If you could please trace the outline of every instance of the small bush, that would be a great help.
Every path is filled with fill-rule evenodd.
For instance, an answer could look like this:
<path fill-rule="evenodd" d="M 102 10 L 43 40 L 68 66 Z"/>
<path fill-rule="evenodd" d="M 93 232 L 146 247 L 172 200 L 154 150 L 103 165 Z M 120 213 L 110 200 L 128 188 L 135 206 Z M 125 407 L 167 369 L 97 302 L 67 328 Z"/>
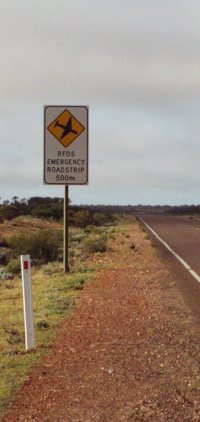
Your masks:
<path fill-rule="evenodd" d="M 63 299 L 63 303 L 62 304 L 63 310 L 65 310 L 70 309 L 73 305 L 74 307 L 75 302 L 75 298 L 73 297 L 67 297 Z"/>
<path fill-rule="evenodd" d="M 70 220 L 71 224 L 77 227 L 79 227 L 83 228 L 90 224 L 91 224 L 92 220 L 92 213 L 89 211 L 85 210 L 81 210 L 81 211 L 74 212 L 72 216 L 71 214 L 71 218 Z"/>
<path fill-rule="evenodd" d="M 8 260 L 7 255 L 4 253 L 0 253 L 0 265 L 6 265 Z"/>
<path fill-rule="evenodd" d="M 90 234 L 91 233 L 96 234 L 100 234 L 101 230 L 101 228 L 99 228 L 93 225 L 88 225 L 87 227 L 86 225 L 85 232 L 86 234 Z"/>
<path fill-rule="evenodd" d="M 2 286 L 6 289 L 10 290 L 14 289 L 14 284 L 13 280 L 14 276 L 13 275 L 9 275 L 8 273 L 9 278 L 4 278 L 2 274 L 1 276 L 2 280 Z"/>
<path fill-rule="evenodd" d="M 63 204 L 39 204 L 38 206 L 34 208 L 31 212 L 31 214 L 33 217 L 42 218 L 52 218 L 56 220 L 58 220 L 62 218 L 63 214 Z"/>
<path fill-rule="evenodd" d="M 49 325 L 47 321 L 45 320 L 41 320 L 37 322 L 37 328 L 40 330 L 44 330 L 49 328 Z"/>
<path fill-rule="evenodd" d="M 20 215 L 20 211 L 17 206 L 13 205 L 8 205 L 10 206 L 1 206 L 0 213 L 1 220 L 2 219 L 11 220 L 19 216 Z"/>
<path fill-rule="evenodd" d="M 58 273 L 62 271 L 62 269 L 58 264 L 54 263 L 49 263 L 44 267 L 43 268 L 43 273 L 48 275 L 52 275 Z"/>
<path fill-rule="evenodd" d="M 57 239 L 60 243 L 63 243 L 63 229 L 59 229 L 55 231 L 54 232 Z"/>
<path fill-rule="evenodd" d="M 114 217 L 105 213 L 101 213 L 97 212 L 93 214 L 93 219 L 94 223 L 96 226 L 100 226 L 107 225 L 113 223 L 115 219 L 114 218 Z"/>
<path fill-rule="evenodd" d="M 70 224 L 77 227 L 81 227 L 84 228 L 88 226 L 88 225 L 92 225 L 99 226 L 112 224 L 115 222 L 115 218 L 109 214 L 96 212 L 90 211 L 92 210 L 79 209 L 78 211 L 74 211 L 76 210 L 70 212 L 69 215 Z"/>
<path fill-rule="evenodd" d="M 82 240 L 84 236 L 84 233 L 80 232 L 78 233 L 71 233 L 69 237 L 69 239 L 71 242 L 75 242 L 80 243 Z"/>
<path fill-rule="evenodd" d="M 72 258 L 74 257 L 76 252 L 75 251 L 74 249 L 70 248 L 69 251 L 69 257 Z"/>
<path fill-rule="evenodd" d="M 106 252 L 107 248 L 107 237 L 104 235 L 90 235 L 84 240 L 83 244 L 83 248 L 85 252 L 90 253 L 102 252 Z"/>
<path fill-rule="evenodd" d="M 19 274 L 21 271 L 21 267 L 20 260 L 18 259 L 14 259 L 10 260 L 8 264 L 6 270 L 7 268 L 8 273 L 17 274 Z"/>
<path fill-rule="evenodd" d="M 85 277 L 81 275 L 77 275 L 77 276 L 72 279 L 72 280 L 68 282 L 67 287 L 67 289 L 72 290 L 70 289 L 75 290 L 82 290 L 84 286 L 85 281 Z"/>
<path fill-rule="evenodd" d="M 20 235 L 11 237 L 8 242 L 11 249 L 12 249 L 13 257 L 17 257 L 17 256 L 26 254 L 30 254 L 31 258 L 37 260 L 41 263 L 47 263 L 48 261 L 52 261 L 56 260 L 60 252 L 59 247 L 60 247 L 60 243 L 56 235 L 51 232 L 41 231 L 31 235 L 21 234 Z"/>
<path fill-rule="evenodd" d="M 9 334 L 8 339 L 7 337 L 7 342 L 10 344 L 17 344 L 22 342 L 22 338 L 19 331 L 16 329 L 5 329 L 5 332 Z"/>
<path fill-rule="evenodd" d="M 5 247 L 3 248 L 8 247 L 8 243 L 6 239 L 5 238 L 1 238 L 0 243 L 0 247 Z"/>
<path fill-rule="evenodd" d="M 82 290 L 84 286 L 85 281 L 85 277 L 77 275 L 77 276 L 74 281 L 74 289 L 77 290 Z"/>

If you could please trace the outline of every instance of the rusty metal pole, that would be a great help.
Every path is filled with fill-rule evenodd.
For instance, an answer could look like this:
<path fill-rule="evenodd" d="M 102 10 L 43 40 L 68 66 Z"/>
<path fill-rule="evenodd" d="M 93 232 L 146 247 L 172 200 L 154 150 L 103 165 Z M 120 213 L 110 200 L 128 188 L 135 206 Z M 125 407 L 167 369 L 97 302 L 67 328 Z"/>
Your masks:
<path fill-rule="evenodd" d="M 68 233 L 69 229 L 68 212 L 68 185 L 65 185 L 64 190 L 64 234 L 63 253 L 63 269 L 65 273 L 69 272 L 69 250 Z"/>

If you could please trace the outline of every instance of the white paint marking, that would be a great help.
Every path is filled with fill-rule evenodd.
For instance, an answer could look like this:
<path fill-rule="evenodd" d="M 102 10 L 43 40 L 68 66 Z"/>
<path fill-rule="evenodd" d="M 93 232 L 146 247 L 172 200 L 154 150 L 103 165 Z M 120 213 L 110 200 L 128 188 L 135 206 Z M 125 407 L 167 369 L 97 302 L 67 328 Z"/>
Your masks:
<path fill-rule="evenodd" d="M 200 277 L 187 263 L 187 262 L 182 259 L 167 243 L 159 237 L 155 231 L 141 218 L 140 219 L 140 220 L 153 234 L 166 248 L 167 249 L 172 253 L 179 262 L 183 265 L 186 270 L 188 270 L 191 275 L 200 283 Z"/>

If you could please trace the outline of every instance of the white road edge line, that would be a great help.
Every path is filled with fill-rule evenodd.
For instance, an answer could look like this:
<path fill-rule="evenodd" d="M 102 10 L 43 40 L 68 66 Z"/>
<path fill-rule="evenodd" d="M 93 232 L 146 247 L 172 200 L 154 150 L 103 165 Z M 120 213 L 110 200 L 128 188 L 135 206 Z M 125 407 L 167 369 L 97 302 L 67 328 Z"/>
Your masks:
<path fill-rule="evenodd" d="M 187 262 L 182 259 L 167 243 L 159 237 L 155 231 L 141 218 L 139 218 L 140 220 L 153 234 L 173 255 L 185 268 L 187 270 L 188 270 L 191 275 L 200 283 L 200 277 L 187 263 Z"/>

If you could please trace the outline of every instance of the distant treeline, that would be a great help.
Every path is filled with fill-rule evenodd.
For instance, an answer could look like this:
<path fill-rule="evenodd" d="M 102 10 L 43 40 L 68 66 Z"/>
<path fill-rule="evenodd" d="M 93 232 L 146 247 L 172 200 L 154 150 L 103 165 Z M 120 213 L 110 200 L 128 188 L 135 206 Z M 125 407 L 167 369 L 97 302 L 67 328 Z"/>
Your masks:
<path fill-rule="evenodd" d="M 79 206 L 70 204 L 69 213 L 70 224 L 75 225 L 81 225 L 85 226 L 91 224 L 100 225 L 112 221 L 114 215 L 123 215 L 127 214 L 131 215 L 154 214 L 174 214 L 178 215 L 187 214 L 200 214 L 200 205 L 193 205 L 171 206 L 166 205 L 162 206 L 140 205 L 81 205 Z M 50 218 L 58 221 L 63 219 L 63 198 L 55 197 L 32 197 L 28 199 L 24 198 L 20 199 L 16 196 L 14 196 L 11 201 L 3 201 L 0 205 L 0 221 L 4 219 L 11 220 L 21 215 L 30 215 L 39 218 Z"/>
<path fill-rule="evenodd" d="M 0 223 L 4 220 L 11 220 L 17 217 L 22 216 L 30 216 L 38 218 L 53 219 L 59 221 L 63 219 L 63 198 L 53 197 L 32 197 L 28 199 L 20 199 L 17 197 L 13 197 L 11 201 L 3 201 L 0 205 Z M 81 227 L 85 227 L 89 225 L 96 225 L 96 226 L 109 224 L 115 221 L 115 218 L 109 210 L 103 212 L 94 210 L 88 206 L 82 206 L 70 205 L 69 210 L 69 223 L 74 226 Z M 69 203 L 71 202 L 69 199 Z"/>
<path fill-rule="evenodd" d="M 158 205 L 124 205 L 126 206 L 118 205 L 91 205 L 87 206 L 82 206 L 82 210 L 86 207 L 93 211 L 97 212 L 108 213 L 119 215 L 133 215 L 156 214 L 183 215 L 188 214 L 200 214 L 200 205 L 186 205 L 176 206 L 162 205 L 164 206 Z"/>

